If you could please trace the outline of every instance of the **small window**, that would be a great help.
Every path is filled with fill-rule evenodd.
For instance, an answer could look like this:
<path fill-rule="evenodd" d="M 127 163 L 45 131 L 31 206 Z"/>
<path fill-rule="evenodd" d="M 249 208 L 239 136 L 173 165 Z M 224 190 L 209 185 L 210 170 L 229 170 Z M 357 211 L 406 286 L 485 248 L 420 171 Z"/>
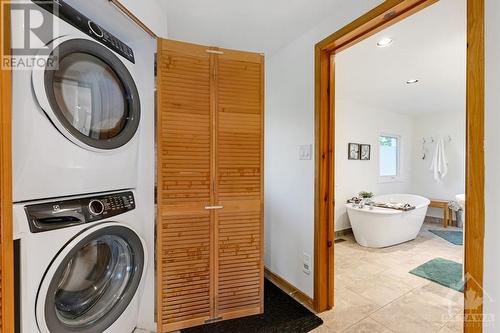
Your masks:
<path fill-rule="evenodd" d="M 400 164 L 399 160 L 400 154 L 400 137 L 395 135 L 381 135 L 379 138 L 379 175 L 381 180 L 386 181 L 396 180 L 400 174 L 399 169 Z"/>

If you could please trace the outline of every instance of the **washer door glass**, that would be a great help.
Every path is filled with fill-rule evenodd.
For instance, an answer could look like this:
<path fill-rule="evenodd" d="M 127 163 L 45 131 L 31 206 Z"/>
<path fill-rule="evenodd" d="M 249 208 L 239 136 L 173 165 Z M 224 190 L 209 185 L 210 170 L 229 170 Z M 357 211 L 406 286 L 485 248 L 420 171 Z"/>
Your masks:
<path fill-rule="evenodd" d="M 84 331 L 89 328 L 103 330 L 115 322 L 127 307 L 135 293 L 139 284 L 142 273 L 144 261 L 142 245 L 137 235 L 127 228 L 114 226 L 102 229 L 86 237 L 63 259 L 51 280 L 45 303 L 46 315 L 46 322 L 51 332 L 66 331 Z"/>
<path fill-rule="evenodd" d="M 63 134 L 69 134 L 71 140 L 77 143 L 100 149 L 114 149 L 122 146 L 132 139 L 138 128 L 140 116 L 140 104 L 137 88 L 132 77 L 125 66 L 115 54 L 105 47 L 95 42 L 83 39 L 73 39 L 60 43 L 52 52 L 59 59 L 57 69 L 47 68 L 44 75 L 45 92 L 51 109 L 58 121 L 58 125 L 64 129 Z"/>

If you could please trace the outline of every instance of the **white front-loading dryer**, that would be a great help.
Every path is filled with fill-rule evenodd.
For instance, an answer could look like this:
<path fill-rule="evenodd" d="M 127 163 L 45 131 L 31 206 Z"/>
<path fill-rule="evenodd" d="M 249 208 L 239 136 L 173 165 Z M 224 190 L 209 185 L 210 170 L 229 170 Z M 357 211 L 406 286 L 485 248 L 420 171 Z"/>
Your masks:
<path fill-rule="evenodd" d="M 70 332 L 93 333 L 128 333 L 133 331 L 136 327 L 143 280 L 148 256 L 145 244 L 136 226 L 141 227 L 135 216 L 135 203 L 133 191 L 125 191 L 86 197 L 77 197 L 60 199 L 53 201 L 33 202 L 14 205 L 15 237 L 20 240 L 19 261 L 20 311 L 20 332 L 25 333 L 57 333 Z"/>
<path fill-rule="evenodd" d="M 44 49 L 36 57 L 36 63 L 45 65 L 27 70 L 13 71 L 13 194 L 15 202 L 131 188 L 135 188 L 137 180 L 138 132 L 140 127 L 141 101 L 135 78 L 136 65 L 133 50 L 110 33 L 62 1 L 37 2 L 40 10 L 50 14 L 57 7 L 53 17 L 55 29 L 50 26 L 45 29 L 53 29 L 51 36 L 43 41 L 50 53 Z M 16 38 L 26 33 L 24 25 L 14 15 L 12 22 L 12 36 Z"/>

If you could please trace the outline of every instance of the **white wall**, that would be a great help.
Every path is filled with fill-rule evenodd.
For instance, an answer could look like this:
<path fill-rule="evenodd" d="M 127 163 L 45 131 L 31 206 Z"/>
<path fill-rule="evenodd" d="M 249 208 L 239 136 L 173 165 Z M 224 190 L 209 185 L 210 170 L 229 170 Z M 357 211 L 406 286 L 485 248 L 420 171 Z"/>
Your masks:
<path fill-rule="evenodd" d="M 150 29 L 160 37 L 167 38 L 167 18 L 166 7 L 160 1 L 156 0 L 120 0 L 121 3 L 139 19 Z"/>
<path fill-rule="evenodd" d="M 465 136 L 466 132 L 465 117 L 465 95 L 464 97 L 464 108 L 461 110 L 455 110 L 439 113 L 428 113 L 415 116 L 413 122 L 413 147 L 414 153 L 412 156 L 412 183 L 410 192 L 434 199 L 455 200 L 455 195 L 465 193 Z M 451 138 L 451 142 L 445 141 L 445 146 L 448 162 L 448 173 L 440 184 L 433 179 L 433 173 L 429 170 L 437 143 L 439 139 L 448 137 L 448 134 Z M 428 212 L 427 216 L 443 217 L 443 210 L 430 208 Z M 424 137 L 429 141 L 431 137 L 434 137 L 435 143 L 428 142 L 425 146 L 426 159 L 422 159 L 423 152 L 422 141 Z"/>
<path fill-rule="evenodd" d="M 316 27 L 304 34 L 272 56 L 266 57 L 266 62 L 265 171 L 265 266 L 310 296 L 313 296 L 313 277 L 302 272 L 303 252 L 313 256 L 314 222 L 314 160 L 298 160 L 298 145 L 314 144 L 314 44 L 384 1 L 381 0 L 361 0 L 355 2 L 349 1 L 339 2 L 337 10 L 327 19 L 319 23 Z"/>
<path fill-rule="evenodd" d="M 335 137 L 335 231 L 351 228 L 345 206 L 346 201 L 364 190 L 372 192 L 376 195 L 395 193 L 410 193 L 412 166 L 411 161 L 414 154 L 412 148 L 413 144 L 413 120 L 411 116 L 378 110 L 343 99 L 337 94 L 336 102 Z M 401 136 L 400 177 L 396 182 L 379 182 L 379 161 L 378 138 L 381 133 Z M 371 157 L 370 161 L 356 160 L 348 160 L 347 155 L 349 142 L 371 144 Z M 342 71 L 342 62 L 340 57 L 336 60 L 337 86 L 345 81 L 344 76 L 349 74 Z"/>
<path fill-rule="evenodd" d="M 500 244 L 499 240 L 500 230 L 499 210 L 500 190 L 500 177 L 497 173 L 500 169 L 500 132 L 499 128 L 500 122 L 500 61 L 500 46 L 498 42 L 500 38 L 500 2 L 496 0 L 485 0 L 486 8 L 485 12 L 486 18 L 486 131 L 486 202 L 485 251 L 484 264 L 485 268 L 484 275 L 484 290 L 485 294 L 484 305 L 484 314 L 493 314 L 498 322 L 490 324 L 485 323 L 484 333 L 497 333 L 500 329 L 500 284 L 500 266 L 498 262 L 498 253 L 500 253 Z"/>

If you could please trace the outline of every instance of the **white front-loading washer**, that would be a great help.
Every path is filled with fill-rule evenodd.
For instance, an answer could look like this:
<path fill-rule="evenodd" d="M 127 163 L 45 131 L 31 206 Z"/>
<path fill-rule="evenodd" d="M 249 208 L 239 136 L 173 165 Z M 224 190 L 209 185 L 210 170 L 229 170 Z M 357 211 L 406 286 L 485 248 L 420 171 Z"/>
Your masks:
<path fill-rule="evenodd" d="M 125 191 L 92 196 L 66 198 L 53 201 L 33 202 L 14 205 L 14 226 L 15 236 L 20 242 L 19 256 L 20 318 L 20 332 L 25 333 L 55 333 L 70 332 L 93 333 L 128 333 L 133 331 L 136 327 L 143 280 L 148 256 L 145 244 L 139 232 L 141 224 L 134 216 L 135 203 L 133 191 Z"/>
<path fill-rule="evenodd" d="M 131 48 L 95 23 L 62 1 L 37 2 L 39 10 L 53 18 L 53 24 L 40 27 L 51 31 L 39 35 L 47 39 L 42 41 L 46 46 L 36 57 L 36 64 L 45 64 L 30 70 L 13 71 L 13 194 L 15 202 L 131 188 L 135 188 L 137 180 L 138 136 L 141 114 L 141 101 L 134 77 L 136 69 L 134 53 Z M 19 15 L 12 18 L 12 39 L 19 39 L 26 34 L 24 23 L 16 21 Z"/>

